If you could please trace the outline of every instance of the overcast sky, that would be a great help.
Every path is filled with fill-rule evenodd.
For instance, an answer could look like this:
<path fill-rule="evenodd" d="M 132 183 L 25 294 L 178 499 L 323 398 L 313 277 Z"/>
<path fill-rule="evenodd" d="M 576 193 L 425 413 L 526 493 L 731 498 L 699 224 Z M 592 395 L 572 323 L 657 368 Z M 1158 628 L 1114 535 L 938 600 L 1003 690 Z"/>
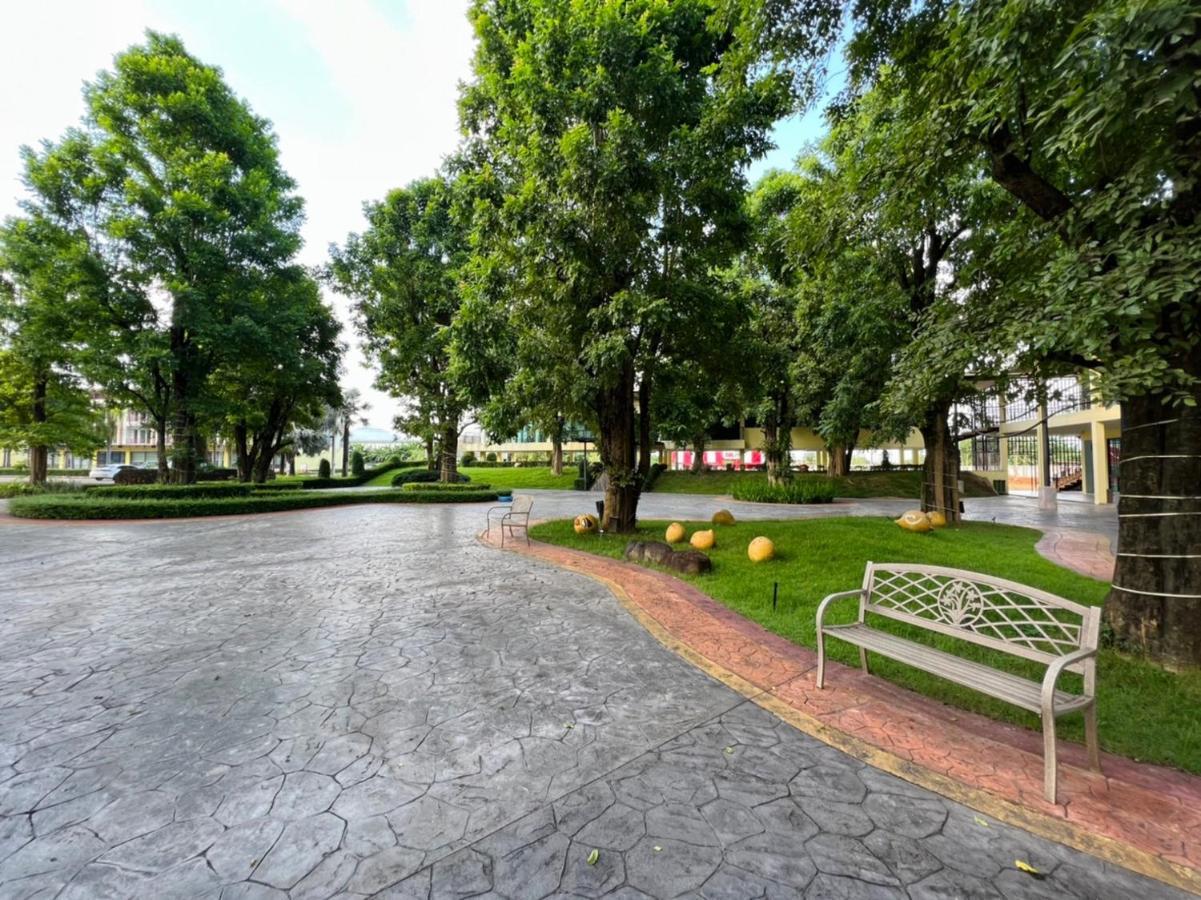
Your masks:
<path fill-rule="evenodd" d="M 432 173 L 458 141 L 456 100 L 459 82 L 468 77 L 473 38 L 465 16 L 466 0 L 56 0 L 3 5 L 0 14 L 0 176 L 0 217 L 14 213 L 21 193 L 19 146 L 57 137 L 83 114 L 80 87 L 149 28 L 177 34 L 197 58 L 220 67 L 233 90 L 275 126 L 284 167 L 297 181 L 307 209 L 303 263 L 323 262 L 329 245 L 362 228 L 362 202 L 382 197 L 390 188 Z M 344 335 L 351 347 L 342 381 L 369 396 L 371 425 L 389 429 L 399 403 L 375 390 L 350 326 L 345 298 L 326 293 L 346 326 Z M 817 129 L 813 116 L 777 128 L 778 149 L 755 168 L 787 165 Z"/>

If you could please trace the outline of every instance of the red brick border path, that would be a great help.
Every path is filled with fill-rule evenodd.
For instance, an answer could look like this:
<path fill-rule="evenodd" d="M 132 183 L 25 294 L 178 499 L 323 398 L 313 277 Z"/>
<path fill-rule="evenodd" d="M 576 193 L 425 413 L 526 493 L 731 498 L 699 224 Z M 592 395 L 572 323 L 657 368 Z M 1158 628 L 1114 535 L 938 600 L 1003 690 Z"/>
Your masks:
<path fill-rule="evenodd" d="M 1061 742 L 1059 804 L 1047 804 L 1042 795 L 1042 735 L 941 704 L 839 663 L 829 663 L 826 690 L 817 690 L 814 683 L 815 654 L 741 617 L 689 585 L 663 573 L 608 558 L 537 542 L 517 541 L 505 547 L 599 579 L 610 586 L 626 608 L 667 646 L 798 727 L 860 758 L 996 817 L 1201 895 L 1201 777 L 1103 754 L 1103 774 L 1088 771 L 1083 746 Z M 1062 547 L 1071 536 L 1060 535 L 1055 546 Z"/>
<path fill-rule="evenodd" d="M 1108 582 L 1112 580 L 1115 562 L 1108 537 L 1093 532 L 1065 529 L 1046 531 L 1036 545 L 1035 550 L 1051 561 L 1084 575 Z"/>

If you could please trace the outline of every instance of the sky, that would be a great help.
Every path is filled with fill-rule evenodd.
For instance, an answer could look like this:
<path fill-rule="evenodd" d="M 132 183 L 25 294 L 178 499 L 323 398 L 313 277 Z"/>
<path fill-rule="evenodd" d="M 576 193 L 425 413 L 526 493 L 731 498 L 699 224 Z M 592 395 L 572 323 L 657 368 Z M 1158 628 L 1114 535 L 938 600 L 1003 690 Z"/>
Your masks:
<path fill-rule="evenodd" d="M 21 194 L 19 146 L 59 137 L 84 112 L 80 89 L 121 50 L 141 40 L 146 28 L 177 34 L 194 56 L 223 70 L 226 81 L 258 114 L 270 119 L 278 137 L 282 164 L 297 182 L 307 210 L 301 261 L 312 266 L 325 262 L 328 246 L 363 228 L 362 204 L 412 180 L 432 174 L 459 141 L 456 104 L 459 83 L 468 78 L 473 41 L 462 0 L 62 0 L 0 6 L 0 136 L 0 218 L 17 212 Z M 344 324 L 344 337 L 349 345 L 342 386 L 358 388 L 370 403 L 369 424 L 389 430 L 401 403 L 375 390 L 351 325 L 348 300 L 326 290 L 326 296 Z M 775 129 L 777 148 L 750 171 L 753 177 L 770 167 L 788 167 L 803 147 L 820 133 L 820 117 L 813 114 L 784 121 Z"/>

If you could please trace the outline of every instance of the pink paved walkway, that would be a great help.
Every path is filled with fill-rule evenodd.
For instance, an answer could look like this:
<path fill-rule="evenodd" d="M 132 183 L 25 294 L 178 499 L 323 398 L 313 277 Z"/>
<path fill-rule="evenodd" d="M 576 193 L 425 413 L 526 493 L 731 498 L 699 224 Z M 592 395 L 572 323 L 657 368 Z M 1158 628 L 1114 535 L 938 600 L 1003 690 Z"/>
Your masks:
<path fill-rule="evenodd" d="M 1034 548 L 1045 557 L 1058 564 L 1088 576 L 1108 582 L 1112 580 L 1115 558 L 1111 551 L 1109 539 L 1103 535 L 1082 530 L 1061 529 L 1046 531 Z"/>
<path fill-rule="evenodd" d="M 639 566 L 547 544 L 514 542 L 512 549 L 603 580 L 655 635 L 703 668 L 810 733 L 865 760 L 998 817 L 1201 894 L 1201 778 L 1107 754 L 1103 755 L 1103 775 L 1088 770 L 1083 746 L 1061 742 L 1059 804 L 1049 804 L 1042 798 L 1042 735 L 938 703 L 837 663 L 830 663 L 825 691 L 814 685 L 815 654 L 751 623 L 684 582 Z M 1062 554 L 1073 552 L 1069 536 L 1060 536 L 1052 546 Z"/>

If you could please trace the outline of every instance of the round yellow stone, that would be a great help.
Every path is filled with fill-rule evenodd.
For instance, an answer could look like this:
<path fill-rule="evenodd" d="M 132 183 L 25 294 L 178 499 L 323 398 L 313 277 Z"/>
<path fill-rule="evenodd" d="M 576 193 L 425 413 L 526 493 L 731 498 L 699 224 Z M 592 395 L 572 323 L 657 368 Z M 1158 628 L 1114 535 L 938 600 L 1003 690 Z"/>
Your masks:
<path fill-rule="evenodd" d="M 665 538 L 668 543 L 673 544 L 683 542 L 686 536 L 686 529 L 681 523 L 673 522 L 666 528 Z"/>
<path fill-rule="evenodd" d="M 695 532 L 690 539 L 690 543 L 692 547 L 698 550 L 707 550 L 715 547 L 715 534 L 713 529 Z"/>
<path fill-rule="evenodd" d="M 592 533 L 598 530 L 599 524 L 596 516 L 589 514 L 585 514 L 574 517 L 573 524 L 574 531 L 578 534 Z"/>
<path fill-rule="evenodd" d="M 717 525 L 732 525 L 736 522 L 733 515 L 728 509 L 721 509 L 714 514 L 711 519 L 711 523 Z"/>
<path fill-rule="evenodd" d="M 930 520 L 926 513 L 920 510 L 911 510 L 906 512 L 895 521 L 903 529 L 912 532 L 919 533 L 931 531 L 932 526 Z"/>
<path fill-rule="evenodd" d="M 946 516 L 939 510 L 933 510 L 926 513 L 928 519 L 932 528 L 938 528 L 945 527 L 947 524 Z"/>
<path fill-rule="evenodd" d="M 764 536 L 757 536 L 750 543 L 748 547 L 748 557 L 751 561 L 756 563 L 768 561 L 774 558 L 774 543 L 768 538 Z"/>

